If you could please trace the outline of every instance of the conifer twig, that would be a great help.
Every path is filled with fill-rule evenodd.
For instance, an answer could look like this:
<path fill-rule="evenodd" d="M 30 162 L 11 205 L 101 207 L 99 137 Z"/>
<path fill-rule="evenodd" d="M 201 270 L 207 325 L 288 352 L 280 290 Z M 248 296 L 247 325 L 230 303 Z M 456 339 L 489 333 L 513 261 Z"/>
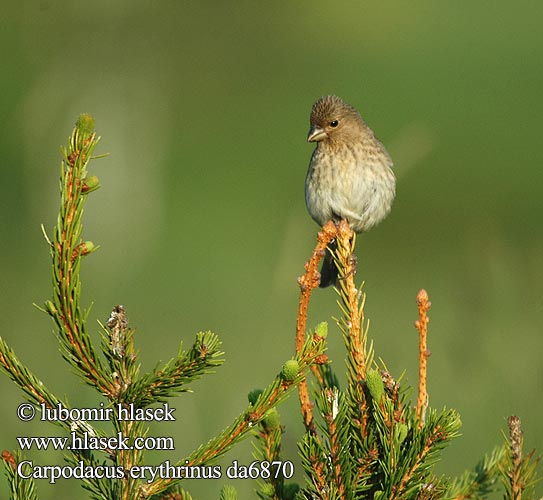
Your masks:
<path fill-rule="evenodd" d="M 257 444 L 253 453 L 253 457 L 260 462 L 265 461 L 271 464 L 276 463 L 281 460 L 281 436 L 284 431 L 284 429 L 280 422 L 280 416 L 278 411 L 274 408 L 272 408 L 258 426 L 258 430 L 255 433 L 257 440 Z M 278 469 L 267 478 L 263 479 L 259 482 L 260 490 L 259 494 L 260 498 L 269 498 L 274 500 L 278 500 L 283 498 L 282 494 L 284 486 L 284 478 L 281 474 L 277 474 Z"/>
<path fill-rule="evenodd" d="M 21 460 L 22 460 L 20 451 L 14 454 L 9 451 L 5 450 L 1 453 L 1 458 L 4 465 L 4 470 L 9 482 L 10 490 L 10 500 L 37 500 L 37 496 L 34 478 L 28 476 L 23 478 L 17 471 L 21 465 L 26 465 L 26 467 L 23 466 L 24 474 L 28 474 L 29 467 L 28 464 L 21 464 Z"/>
<path fill-rule="evenodd" d="M 340 433 L 343 430 L 338 428 L 337 422 L 337 418 L 339 410 L 339 392 L 337 388 L 326 390 L 326 400 L 328 404 L 328 412 L 324 417 L 328 425 L 330 440 L 330 453 L 331 463 L 334 481 L 337 487 L 339 499 L 344 500 L 346 497 L 346 489 L 342 475 L 342 462 L 341 457 L 342 449 L 342 441 Z"/>
<path fill-rule="evenodd" d="M 527 453 L 523 453 L 523 434 L 520 417 L 514 416 L 510 416 L 508 420 L 509 439 L 507 439 L 506 448 L 504 459 L 499 465 L 502 484 L 505 490 L 505 498 L 512 500 L 520 500 L 523 498 L 534 498 L 534 486 L 540 480 L 537 476 L 537 467 L 540 461 L 540 457 L 535 456 L 535 449 Z"/>
<path fill-rule="evenodd" d="M 509 417 L 508 422 L 512 463 L 511 462 L 512 467 L 509 473 L 509 477 L 511 486 L 511 500 L 521 500 L 523 487 L 522 486 L 521 477 L 522 467 L 522 451 L 523 435 L 521 427 L 521 422 L 519 417 L 513 415 Z"/>
<path fill-rule="evenodd" d="M 103 394 L 112 395 L 114 388 L 102 363 L 96 352 L 86 329 L 86 312 L 81 309 L 80 299 L 81 285 L 79 272 L 81 258 L 98 249 L 91 241 L 81 241 L 82 226 L 81 221 L 83 210 L 87 195 L 99 187 L 99 180 L 94 176 L 89 176 L 87 168 L 92 156 L 93 151 L 100 139 L 94 130 L 94 120 L 90 115 L 82 114 L 76 124 L 67 148 L 63 148 L 63 161 L 61 167 L 60 189 L 61 193 L 61 205 L 57 224 L 50 248 L 53 264 L 53 300 L 45 302 L 45 310 L 54 320 L 58 328 L 58 335 L 63 351 L 63 355 L 77 370 L 86 382 L 95 387 Z"/>
<path fill-rule="evenodd" d="M 502 445 L 494 449 L 490 454 L 486 454 L 476 465 L 473 470 L 467 470 L 459 477 L 452 482 L 447 493 L 447 498 L 454 500 L 467 500 L 475 498 L 484 498 L 493 491 L 500 464 L 503 463 L 505 454 L 505 446 Z"/>
<path fill-rule="evenodd" d="M 355 276 L 357 268 L 357 262 L 355 254 L 356 236 L 346 221 L 342 220 L 338 227 L 337 248 L 334 257 L 338 269 L 339 295 L 338 305 L 343 314 L 337 322 L 342 332 L 347 354 L 347 379 L 349 398 L 352 403 L 351 423 L 356 426 L 356 432 L 362 438 L 367 437 L 369 411 L 365 390 L 368 367 L 373 364 L 373 349 L 367 347 L 368 325 L 364 328 L 364 315 L 365 295 L 362 291 L 362 287 L 358 288 L 355 283 Z"/>
<path fill-rule="evenodd" d="M 430 354 L 427 348 L 427 328 L 429 320 L 427 313 L 431 306 L 426 290 L 421 289 L 417 295 L 417 302 L 419 315 L 419 319 L 415 322 L 415 326 L 419 333 L 419 381 L 418 396 L 416 410 L 416 416 L 419 423 L 419 429 L 424 424 L 426 411 L 428 404 L 427 381 L 427 360 Z"/>
<path fill-rule="evenodd" d="M 337 248 L 336 263 L 339 263 L 338 267 L 339 279 L 342 285 L 340 293 L 344 306 L 342 309 L 348 318 L 344 326 L 348 333 L 348 350 L 352 356 L 356 381 L 360 382 L 365 379 L 366 373 L 366 353 L 365 336 L 361 334 L 362 323 L 364 319 L 364 311 L 363 313 L 364 300 L 361 296 L 361 291 L 356 287 L 354 279 L 356 271 L 356 258 L 354 254 L 354 250 L 356 238 L 354 233 L 346 220 L 342 220 L 338 227 Z"/>
<path fill-rule="evenodd" d="M 310 259 L 304 266 L 306 271 L 303 275 L 298 278 L 298 282 L 301 292 L 299 303 L 296 330 L 296 351 L 299 352 L 304 344 L 307 319 L 307 311 L 310 297 L 312 292 L 320 283 L 320 275 L 318 271 L 318 266 L 325 253 L 326 248 L 329 244 L 337 235 L 337 226 L 331 221 L 330 221 L 322 227 L 322 231 L 318 232 L 317 244 Z"/>
<path fill-rule="evenodd" d="M 318 266 L 325 253 L 327 245 L 337 236 L 337 226 L 330 220 L 318 234 L 317 244 L 310 259 L 305 265 L 306 272 L 297 279 L 301 290 L 297 317 L 295 346 L 297 355 L 304 344 L 307 320 L 307 313 L 309 301 L 312 291 L 320 284 L 320 275 L 318 271 Z M 304 424 L 308 432 L 316 435 L 316 429 L 313 420 L 312 409 L 313 405 L 310 400 L 309 392 L 306 380 L 305 379 L 300 382 L 298 387 L 299 397 Z"/>
<path fill-rule="evenodd" d="M 192 467 L 198 465 L 203 465 L 217 459 L 245 436 L 252 431 L 253 427 L 263 419 L 268 411 L 276 406 L 285 399 L 290 390 L 298 384 L 305 378 L 307 370 L 323 352 L 325 348 L 325 342 L 322 337 L 315 336 L 306 340 L 300 351 L 296 355 L 295 359 L 296 373 L 286 379 L 284 374 L 280 374 L 262 393 L 254 404 L 251 404 L 247 410 L 237 417 L 233 423 L 219 435 L 212 439 L 205 445 L 201 446 L 184 459 L 179 461 L 176 466 Z M 172 477 L 156 479 L 152 484 L 142 485 L 140 490 L 143 498 L 147 498 L 153 495 L 157 495 L 176 483 L 180 480 Z"/>

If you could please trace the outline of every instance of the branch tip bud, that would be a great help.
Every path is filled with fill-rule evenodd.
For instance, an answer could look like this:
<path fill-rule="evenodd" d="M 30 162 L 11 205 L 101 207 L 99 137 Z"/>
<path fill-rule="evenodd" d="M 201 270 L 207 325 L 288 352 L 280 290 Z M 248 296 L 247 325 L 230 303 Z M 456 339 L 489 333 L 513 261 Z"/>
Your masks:
<path fill-rule="evenodd" d="M 281 373 L 282 378 L 286 381 L 291 382 L 295 380 L 298 375 L 299 369 L 300 369 L 298 361 L 294 359 L 290 359 L 283 366 Z"/>
<path fill-rule="evenodd" d="M 85 135 L 89 135 L 93 133 L 95 128 L 95 122 L 92 116 L 86 113 L 82 113 L 79 117 L 76 123 L 76 127 L 82 131 Z"/>
<path fill-rule="evenodd" d="M 88 194 L 91 192 L 96 190 L 101 187 L 100 182 L 98 177 L 93 175 L 94 176 L 88 176 L 83 180 L 82 191 L 83 194 Z"/>
<path fill-rule="evenodd" d="M 248 399 L 250 403 L 250 404 L 255 405 L 260 395 L 262 394 L 263 390 L 261 389 L 252 389 L 248 394 Z"/>
<path fill-rule="evenodd" d="M 270 408 L 264 415 L 262 422 L 263 426 L 268 430 L 271 430 L 280 427 L 280 416 L 276 408 Z"/>
<path fill-rule="evenodd" d="M 328 332 L 328 326 L 327 322 L 321 322 L 316 326 L 315 330 L 315 334 L 320 337 L 324 339 L 327 338 Z"/>
<path fill-rule="evenodd" d="M 366 372 L 366 384 L 368 388 L 372 398 L 378 403 L 380 402 L 382 397 L 384 393 L 384 384 L 381 376 L 378 370 L 371 369 Z"/>

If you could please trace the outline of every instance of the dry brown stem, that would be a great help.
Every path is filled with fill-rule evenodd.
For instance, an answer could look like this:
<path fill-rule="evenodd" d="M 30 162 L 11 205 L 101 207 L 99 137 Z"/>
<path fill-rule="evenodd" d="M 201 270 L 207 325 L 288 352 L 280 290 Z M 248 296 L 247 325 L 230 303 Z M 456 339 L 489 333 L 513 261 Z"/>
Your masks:
<path fill-rule="evenodd" d="M 419 383 L 417 404 L 416 411 L 416 415 L 419 422 L 419 428 L 424 425 L 426 411 L 428 404 L 427 381 L 427 360 L 430 354 L 427 348 L 427 330 L 429 319 L 427 313 L 431 306 L 426 290 L 421 289 L 417 295 L 417 302 L 419 315 L 419 319 L 415 322 L 415 326 L 419 333 Z"/>
<path fill-rule="evenodd" d="M 510 437 L 510 442 L 512 462 L 512 468 L 508 475 L 511 483 L 511 500 L 521 500 L 523 487 L 521 478 L 522 466 L 522 452 L 523 436 L 520 418 L 516 416 L 511 416 L 508 420 L 508 425 Z"/>
<path fill-rule="evenodd" d="M 306 272 L 298 278 L 301 292 L 300 296 L 299 303 L 296 327 L 296 339 L 295 341 L 296 353 L 300 352 L 304 344 L 307 321 L 307 314 L 310 296 L 312 292 L 320 284 L 320 274 L 318 270 L 318 266 L 325 253 L 327 245 L 337 236 L 337 226 L 330 220 L 318 234 L 317 243 L 310 259 L 305 265 Z M 316 429 L 313 420 L 312 409 L 313 405 L 310 400 L 309 392 L 306 380 L 304 378 L 300 383 L 298 387 L 299 397 L 304 424 L 307 431 L 316 434 Z"/>

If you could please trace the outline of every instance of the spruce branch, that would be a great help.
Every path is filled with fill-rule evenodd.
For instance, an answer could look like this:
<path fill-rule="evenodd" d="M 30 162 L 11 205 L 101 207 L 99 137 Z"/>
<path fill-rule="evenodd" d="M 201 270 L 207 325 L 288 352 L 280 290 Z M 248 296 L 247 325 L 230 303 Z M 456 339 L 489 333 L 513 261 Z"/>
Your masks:
<path fill-rule="evenodd" d="M 225 485 L 221 490 L 219 500 L 238 500 L 238 497 L 236 489 L 233 486 L 229 485 Z M 185 500 L 183 499 L 174 499 L 177 500 Z"/>
<path fill-rule="evenodd" d="M 485 498 L 493 492 L 498 477 L 500 464 L 503 462 L 506 453 L 505 446 L 498 446 L 490 454 L 486 454 L 476 465 L 474 469 L 466 471 L 458 478 L 454 479 L 450 485 L 446 494 L 445 498 L 456 500 L 467 500 Z"/>
<path fill-rule="evenodd" d="M 362 331 L 364 319 L 364 311 L 365 296 L 356 286 L 354 280 L 357 264 L 355 253 L 356 235 L 350 228 L 346 220 L 342 220 L 338 226 L 337 249 L 334 257 L 338 271 L 338 278 L 340 285 L 339 294 L 341 299 L 338 303 L 343 315 L 339 323 L 340 328 L 344 334 L 344 338 L 349 356 L 349 385 L 359 383 L 365 379 L 367 365 L 371 363 L 371 359 L 366 359 L 368 354 L 366 346 L 367 332 Z"/>
<path fill-rule="evenodd" d="M 521 467 L 523 459 L 522 453 L 523 435 L 520 419 L 514 415 L 508 418 L 508 423 L 510 442 L 510 447 L 511 465 L 509 473 L 508 473 L 510 481 L 510 490 L 511 500 L 521 500 L 523 486 L 521 481 Z"/>
<path fill-rule="evenodd" d="M 302 348 L 296 355 L 294 359 L 287 362 L 275 379 L 259 396 L 254 404 L 249 404 L 248 408 L 235 419 L 233 423 L 205 445 L 200 446 L 188 456 L 176 464 L 177 468 L 183 466 L 188 467 L 204 465 L 216 460 L 249 434 L 260 421 L 266 417 L 268 411 L 275 407 L 285 399 L 293 388 L 297 386 L 305 377 L 307 371 L 317 358 L 323 354 L 326 346 L 324 338 L 314 336 L 306 340 Z M 163 492 L 181 479 L 161 478 L 149 485 L 141 485 L 141 497 L 146 498 Z"/>
<path fill-rule="evenodd" d="M 336 251 L 332 253 L 338 270 L 339 293 L 340 297 L 338 304 L 343 315 L 337 322 L 342 332 L 347 352 L 347 391 L 343 393 L 339 391 L 339 385 L 336 377 L 328 364 L 318 366 L 317 386 L 315 398 L 321 417 L 318 427 L 320 432 L 307 432 L 300 444 L 300 452 L 305 469 L 309 472 L 309 494 L 323 498 L 352 498 L 352 495 L 360 495 L 369 488 L 367 482 L 372 473 L 372 469 L 376 459 L 376 449 L 370 444 L 366 430 L 368 414 L 365 387 L 365 378 L 368 364 L 373 363 L 373 353 L 371 347 L 367 348 L 367 328 L 363 328 L 364 313 L 363 315 L 364 296 L 354 283 L 354 277 L 356 270 L 356 261 L 354 254 L 355 236 L 346 222 L 343 221 L 336 225 Z"/>
<path fill-rule="evenodd" d="M 284 429 L 280 422 L 280 416 L 277 409 L 273 408 L 266 413 L 265 417 L 256 427 L 253 434 L 256 438 L 253 442 L 254 451 L 252 456 L 261 464 L 267 464 L 269 473 L 269 477 L 259 480 L 257 494 L 262 500 L 293 500 L 300 489 L 298 483 L 285 483 L 283 465 L 288 464 L 293 467 L 292 462 L 286 462 L 282 459 L 281 452 L 281 439 Z M 249 393 L 249 402 L 254 404 L 262 392 L 261 390 L 255 390 Z M 288 367 L 286 363 L 282 373 L 284 373 Z M 291 360 L 287 363 L 292 363 Z"/>
<path fill-rule="evenodd" d="M 27 368 L 19 359 L 13 350 L 6 343 L 0 336 L 0 369 L 26 394 L 28 402 L 32 403 L 36 410 L 42 411 L 42 407 L 48 410 L 63 406 L 70 414 L 71 408 L 66 400 L 62 400 L 55 396 L 40 379 Z M 77 436 L 81 436 L 86 432 L 92 435 L 102 435 L 99 431 L 92 426 L 89 422 L 80 420 L 68 419 L 55 419 L 51 422 L 61 427 L 67 431 L 75 431 Z"/>
<path fill-rule="evenodd" d="M 365 296 L 355 284 L 356 261 L 354 257 L 355 236 L 343 220 L 336 227 L 336 249 L 333 255 L 338 271 L 338 305 L 342 314 L 336 321 L 342 333 L 346 349 L 347 387 L 341 392 L 336 378 L 328 363 L 319 366 L 316 379 L 315 400 L 320 417 L 314 431 L 308 428 L 299 445 L 300 453 L 308 481 L 299 498 L 352 499 L 366 497 L 377 500 L 414 498 L 427 500 L 443 498 L 448 489 L 448 480 L 434 476 L 433 467 L 441 457 L 441 451 L 450 441 L 459 435 L 460 419 L 456 411 L 427 409 L 426 372 L 427 344 L 426 340 L 429 303 L 427 294 L 423 291 L 418 294 L 419 320 L 416 324 L 419 334 L 419 352 L 420 368 L 418 405 L 413 407 L 406 403 L 406 390 L 395 381 L 383 364 L 381 370 L 374 361 L 373 346 L 368 340 L 368 323 L 364 324 L 364 308 Z"/>
<path fill-rule="evenodd" d="M 271 472 L 269 477 L 258 482 L 259 488 L 257 492 L 260 499 L 267 500 L 283 500 L 284 479 L 282 475 L 277 473 L 276 467 L 271 467 L 275 463 L 279 463 L 281 458 L 281 436 L 283 432 L 283 428 L 280 423 L 280 416 L 275 407 L 267 412 L 265 417 L 256 427 L 254 433 L 257 442 L 253 442 L 253 457 L 261 463 L 264 462 L 270 464 Z"/>
<path fill-rule="evenodd" d="M 22 458 L 20 453 L 18 452 L 14 454 L 8 451 L 3 451 L 1 455 L 4 468 L 10 487 L 9 495 L 9 500 L 37 500 L 37 496 L 34 478 L 22 478 L 17 472 L 18 467 L 22 465 L 25 470 L 25 476 L 28 472 L 29 466 L 24 467 L 21 463 Z"/>
<path fill-rule="evenodd" d="M 222 357 L 223 353 L 220 349 L 221 343 L 217 335 L 209 331 L 197 333 L 195 341 L 189 351 L 182 351 L 182 343 L 179 348 L 179 354 L 161 367 L 157 367 L 150 373 L 144 375 L 128 389 L 126 397 L 139 405 L 146 406 L 152 402 L 161 401 L 177 393 L 189 391 L 184 386 L 205 374 L 213 372 L 213 369 L 221 365 L 225 361 Z"/>
<path fill-rule="evenodd" d="M 459 436 L 459 431 L 461 424 L 459 416 L 455 410 L 444 410 L 439 413 L 432 409 L 427 416 L 427 421 L 423 427 L 404 438 L 396 467 L 386 471 L 390 478 L 390 499 L 399 499 L 421 491 L 421 487 L 435 481 L 432 475 L 432 468 L 440 458 L 440 451 L 453 439 Z M 398 432 L 398 439 L 402 436 L 402 432 Z M 441 488 L 434 493 L 441 493 Z"/>
<path fill-rule="evenodd" d="M 107 323 L 107 328 L 103 326 L 102 343 L 102 348 L 108 361 L 115 387 L 114 395 L 117 401 L 125 403 L 131 403 L 139 407 L 144 407 L 157 402 L 162 402 L 174 395 L 191 390 L 183 386 L 210 372 L 224 362 L 223 353 L 220 349 L 221 343 L 217 335 L 210 331 L 197 333 L 194 344 L 188 351 L 184 351 L 181 341 L 177 355 L 162 366 L 155 367 L 152 372 L 139 376 L 141 365 L 136 363 L 137 357 L 134 344 L 134 330 L 129 327 L 125 308 L 121 304 L 114 307 Z"/>
<path fill-rule="evenodd" d="M 337 235 L 337 226 L 330 220 L 318 234 L 316 246 L 309 261 L 305 263 L 305 273 L 297 279 L 301 291 L 299 303 L 296 327 L 296 331 L 295 344 L 297 353 L 301 350 L 304 344 L 305 338 L 309 300 L 312 292 L 320 284 L 320 274 L 318 271 L 318 266 L 320 261 L 325 255 L 326 248 L 329 244 Z"/>
<path fill-rule="evenodd" d="M 343 315 L 335 320 L 342 334 L 346 352 L 347 378 L 347 397 L 344 401 L 349 410 L 349 426 L 351 430 L 351 436 L 357 436 L 352 442 L 352 453 L 361 458 L 366 465 L 371 459 L 368 454 L 371 448 L 362 444 L 368 436 L 369 415 L 366 385 L 367 367 L 373 365 L 373 348 L 371 344 L 367 345 L 369 323 L 364 328 L 364 316 L 365 294 L 356 285 L 354 279 L 356 273 L 357 263 L 355 253 L 356 237 L 346 221 L 342 220 L 338 226 L 337 249 L 333 256 L 338 270 L 339 289 L 337 291 L 339 295 L 338 306 Z M 352 475 L 362 477 L 366 475 L 367 470 L 358 467 L 358 472 Z"/>
<path fill-rule="evenodd" d="M 101 393 L 112 396 L 114 392 L 114 385 L 93 346 L 86 328 L 87 312 L 82 309 L 80 302 L 81 284 L 79 271 L 82 258 L 98 249 L 92 242 L 81 240 L 82 229 L 81 220 L 88 193 L 94 191 L 99 185 L 96 176 L 88 176 L 88 166 L 94 150 L 100 139 L 94 130 L 94 121 L 90 115 L 81 115 L 69 140 L 67 147 L 62 149 L 63 159 L 61 166 L 60 188 L 61 200 L 59 216 L 50 247 L 52 260 L 53 300 L 45 302 L 45 310 L 53 319 L 57 327 L 57 332 L 64 358 L 73 366 L 85 382 L 98 389 Z"/>
<path fill-rule="evenodd" d="M 301 498 L 312 498 L 311 495 L 316 498 L 326 499 L 330 498 L 330 489 L 334 485 L 329 481 L 328 474 L 328 465 L 329 461 L 327 451 L 320 440 L 314 433 L 306 432 L 299 443 L 299 450 L 303 465 L 306 472 L 306 479 L 308 484 L 307 493 Z"/>
<path fill-rule="evenodd" d="M 82 488 L 90 492 L 92 498 L 96 500 L 109 500 L 122 498 L 118 493 L 120 485 L 118 483 L 121 481 L 116 481 L 104 480 L 97 477 L 92 472 L 88 475 L 85 475 L 82 479 Z M 72 450 L 73 456 L 66 455 L 65 458 L 67 464 L 72 468 L 79 467 L 81 463 L 86 471 L 94 471 L 101 467 L 111 467 L 110 459 L 114 457 L 114 452 L 110 450 L 108 460 L 98 460 L 89 450 L 79 450 L 81 451 Z"/>
<path fill-rule="evenodd" d="M 331 461 L 332 480 L 337 485 L 337 494 L 340 499 L 345 499 L 349 482 L 349 470 L 348 465 L 345 460 L 347 458 L 343 452 L 342 445 L 345 441 L 345 435 L 348 431 L 348 426 L 346 420 L 346 411 L 340 413 L 339 408 L 346 408 L 346 405 L 340 403 L 340 392 L 336 387 L 325 391 L 323 404 L 326 408 L 323 415 L 327 425 L 327 431 L 330 437 L 329 444 L 330 449 L 329 453 Z"/>
<path fill-rule="evenodd" d="M 40 412 L 44 406 L 46 410 L 56 409 L 62 406 L 66 411 L 70 416 L 72 409 L 67 402 L 56 397 L 39 378 L 23 365 L 13 351 L 7 345 L 0 336 L 0 368 L 14 383 L 20 387 L 27 396 L 27 400 Z M 69 418 L 57 418 L 50 421 L 54 424 L 62 428 L 67 432 L 73 432 L 77 438 L 83 439 L 87 436 L 101 438 L 106 437 L 104 431 L 96 429 L 89 421 Z M 95 497 L 104 500 L 109 500 L 113 498 L 110 493 L 112 483 L 105 483 L 94 478 L 84 479 L 86 489 L 95 492 Z M 67 461 L 75 466 L 80 462 L 94 469 L 98 464 L 92 452 L 86 450 L 71 449 L 72 456 L 67 456 Z M 12 476 L 8 475 L 11 487 L 19 490 L 27 487 L 19 484 L 21 479 L 18 475 L 15 483 Z M 102 451 L 108 456 L 114 456 L 113 451 L 107 448 Z M 13 498 L 26 499 L 25 495 Z M 19 455 L 16 462 L 20 461 Z"/>
<path fill-rule="evenodd" d="M 47 390 L 41 380 L 30 371 L 19 359 L 13 350 L 6 343 L 2 337 L 0 337 L 0 367 L 5 374 L 17 385 L 25 392 L 29 400 L 37 407 L 43 403 L 47 403 L 48 407 L 55 407 L 59 402 L 57 398 L 53 396 L 51 392 Z"/>
<path fill-rule="evenodd" d="M 535 449 L 523 456 L 523 433 L 520 418 L 514 415 L 509 417 L 508 422 L 508 427 L 509 435 L 506 439 L 507 442 L 506 451 L 504 458 L 499 467 L 502 483 L 506 493 L 505 498 L 509 500 L 521 500 L 524 494 L 528 493 L 528 498 L 533 498 L 533 490 L 536 483 L 541 479 L 537 477 L 537 467 L 540 461 L 540 457 L 535 457 Z"/>
<path fill-rule="evenodd" d="M 318 266 L 325 253 L 327 247 L 337 234 L 337 226 L 330 220 L 318 234 L 316 246 L 309 261 L 305 263 L 305 273 L 297 279 L 301 290 L 297 316 L 295 344 L 297 354 L 304 344 L 306 333 L 308 306 L 312 291 L 320 284 L 320 274 L 318 271 Z M 311 402 L 308 387 L 305 379 L 299 383 L 298 390 L 303 421 L 308 432 L 316 433 L 312 413 L 313 403 Z M 318 373 L 318 369 L 313 368 L 314 373 Z"/>

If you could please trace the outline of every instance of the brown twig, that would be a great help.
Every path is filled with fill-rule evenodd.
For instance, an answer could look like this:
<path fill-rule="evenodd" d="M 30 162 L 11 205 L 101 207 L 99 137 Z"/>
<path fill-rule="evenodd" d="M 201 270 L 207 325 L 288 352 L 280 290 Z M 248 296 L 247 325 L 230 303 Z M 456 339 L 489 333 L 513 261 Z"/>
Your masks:
<path fill-rule="evenodd" d="M 361 329 L 364 318 L 363 306 L 364 300 L 360 300 L 361 291 L 356 287 L 354 279 L 356 272 L 356 258 L 354 254 L 354 247 L 355 243 L 354 234 L 346 220 L 342 220 L 339 225 L 338 229 L 337 246 L 337 258 L 340 262 L 339 271 L 339 279 L 342 283 L 342 297 L 349 317 L 348 322 L 345 326 L 349 334 L 349 349 L 352 353 L 356 374 L 356 381 L 360 382 L 364 380 L 366 375 L 366 352 L 365 337 L 361 333 Z"/>
<path fill-rule="evenodd" d="M 510 443 L 512 463 L 511 471 L 508 473 L 511 486 L 511 500 L 521 500 L 523 487 L 521 478 L 522 466 L 522 452 L 523 436 L 520 418 L 516 416 L 511 416 L 508 420 L 508 425 L 510 437 Z"/>
<path fill-rule="evenodd" d="M 307 314 L 310 296 L 312 292 L 320 283 L 320 275 L 318 271 L 318 266 L 325 253 L 327 245 L 337 236 L 337 226 L 330 220 L 318 234 L 317 243 L 310 259 L 305 265 L 305 273 L 297 279 L 301 289 L 296 326 L 296 337 L 295 341 L 296 353 L 300 352 L 304 344 L 307 321 Z M 302 415 L 306 431 L 316 434 L 316 429 L 313 420 L 312 409 L 313 405 L 310 400 L 309 392 L 306 380 L 304 379 L 299 384 L 298 389 Z"/>
<path fill-rule="evenodd" d="M 419 333 L 419 381 L 418 396 L 416 410 L 416 415 L 420 428 L 424 425 L 427 406 L 428 406 L 427 379 L 427 360 L 430 354 L 427 348 L 427 330 L 429 319 L 427 313 L 431 306 L 426 290 L 421 289 L 417 295 L 417 303 L 419 315 L 419 319 L 415 322 L 415 326 Z"/>
<path fill-rule="evenodd" d="M 337 226 L 330 220 L 318 234 L 317 243 L 310 260 L 304 265 L 306 272 L 297 279 L 301 290 L 296 327 L 296 353 L 302 349 L 305 339 L 305 334 L 307 319 L 307 312 L 310 296 L 314 288 L 318 286 L 320 282 L 320 274 L 318 271 L 318 266 L 325 253 L 326 248 L 329 244 L 337 235 Z"/>

